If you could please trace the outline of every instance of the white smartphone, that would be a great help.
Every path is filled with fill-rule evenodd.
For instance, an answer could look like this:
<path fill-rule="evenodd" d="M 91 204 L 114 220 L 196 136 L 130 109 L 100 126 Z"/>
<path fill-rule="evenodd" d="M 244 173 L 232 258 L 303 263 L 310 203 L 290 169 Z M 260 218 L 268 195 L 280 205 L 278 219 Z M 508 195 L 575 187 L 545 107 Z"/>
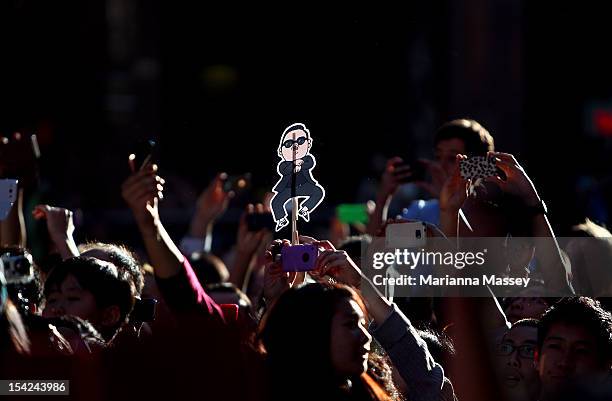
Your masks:
<path fill-rule="evenodd" d="M 403 223 L 396 223 L 387 225 L 385 235 L 385 245 L 387 249 L 419 248 L 424 247 L 427 241 L 426 232 L 426 224 L 423 222 L 407 222 Z"/>
<path fill-rule="evenodd" d="M 18 191 L 17 187 L 18 181 L 17 179 L 0 179 L 0 221 L 5 220 L 8 216 L 12 207 L 16 200 Z"/>

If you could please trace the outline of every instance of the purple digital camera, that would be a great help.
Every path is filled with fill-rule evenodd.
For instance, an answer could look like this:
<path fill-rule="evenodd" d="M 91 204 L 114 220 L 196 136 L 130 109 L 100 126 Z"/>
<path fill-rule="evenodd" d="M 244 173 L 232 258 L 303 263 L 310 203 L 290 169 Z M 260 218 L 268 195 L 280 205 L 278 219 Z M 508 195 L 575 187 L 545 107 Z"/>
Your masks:
<path fill-rule="evenodd" d="M 281 251 L 281 260 L 284 272 L 299 272 L 310 271 L 314 269 L 320 251 L 316 245 L 308 244 L 303 244 L 301 245 L 284 246 Z"/>

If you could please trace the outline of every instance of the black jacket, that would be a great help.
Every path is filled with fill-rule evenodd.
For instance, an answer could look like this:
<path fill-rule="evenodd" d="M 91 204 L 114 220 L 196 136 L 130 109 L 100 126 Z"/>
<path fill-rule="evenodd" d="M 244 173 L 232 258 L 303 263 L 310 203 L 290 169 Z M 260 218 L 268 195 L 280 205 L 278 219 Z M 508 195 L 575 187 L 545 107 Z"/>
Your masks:
<path fill-rule="evenodd" d="M 277 168 L 278 173 L 282 176 L 281 180 L 274 186 L 273 191 L 279 193 L 286 189 L 291 189 L 291 181 L 293 166 L 293 161 L 282 161 Z M 299 187 L 307 183 L 312 185 L 316 185 L 316 183 L 312 177 L 310 170 L 314 167 L 315 163 L 314 158 L 308 154 L 302 159 L 304 161 L 299 172 L 296 175 L 296 187 Z"/>

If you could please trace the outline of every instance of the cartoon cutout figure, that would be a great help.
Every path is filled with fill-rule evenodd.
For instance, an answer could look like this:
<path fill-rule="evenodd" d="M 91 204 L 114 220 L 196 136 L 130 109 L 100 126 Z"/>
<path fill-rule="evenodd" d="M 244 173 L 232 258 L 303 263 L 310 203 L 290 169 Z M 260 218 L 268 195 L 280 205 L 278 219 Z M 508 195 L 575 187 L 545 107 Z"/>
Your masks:
<path fill-rule="evenodd" d="M 276 226 L 277 232 L 289 224 L 288 213 L 285 205 L 294 197 L 298 199 L 298 217 L 307 222 L 310 220 L 310 215 L 324 199 L 325 189 L 313 178 L 311 170 L 316 166 L 315 156 L 309 153 L 312 145 L 312 140 L 309 130 L 302 123 L 295 123 L 286 128 L 281 137 L 278 153 L 282 160 L 277 164 L 277 172 L 281 177 L 272 190 L 274 195 L 271 200 L 271 207 Z M 295 191 L 293 196 L 291 190 Z"/>

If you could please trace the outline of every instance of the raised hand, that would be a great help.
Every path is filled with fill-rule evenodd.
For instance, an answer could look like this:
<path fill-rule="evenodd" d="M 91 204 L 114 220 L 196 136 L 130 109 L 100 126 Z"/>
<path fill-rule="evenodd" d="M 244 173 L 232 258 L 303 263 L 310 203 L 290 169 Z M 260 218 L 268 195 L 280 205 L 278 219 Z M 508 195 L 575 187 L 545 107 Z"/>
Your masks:
<path fill-rule="evenodd" d="M 504 192 L 518 197 L 523 200 L 525 206 L 536 206 L 540 204 L 541 200 L 533 183 L 523 168 L 518 162 L 513 155 L 507 153 L 495 152 L 489 152 L 489 155 L 494 157 L 497 165 L 506 175 L 505 181 L 499 177 L 490 177 L 486 179 L 489 182 L 495 182 Z"/>
<path fill-rule="evenodd" d="M 65 259 L 71 257 L 80 255 L 73 237 L 75 227 L 73 221 L 73 214 L 70 210 L 63 208 L 55 207 L 47 205 L 37 205 L 32 212 L 33 216 L 36 220 L 45 219 L 50 237 L 61 256 Z"/>
<path fill-rule="evenodd" d="M 154 224 L 159 219 L 158 206 L 158 201 L 163 198 L 163 185 L 165 181 L 157 175 L 157 166 L 149 164 L 142 169 L 133 173 L 126 179 L 122 185 L 122 196 L 130 208 L 139 226 Z"/>

